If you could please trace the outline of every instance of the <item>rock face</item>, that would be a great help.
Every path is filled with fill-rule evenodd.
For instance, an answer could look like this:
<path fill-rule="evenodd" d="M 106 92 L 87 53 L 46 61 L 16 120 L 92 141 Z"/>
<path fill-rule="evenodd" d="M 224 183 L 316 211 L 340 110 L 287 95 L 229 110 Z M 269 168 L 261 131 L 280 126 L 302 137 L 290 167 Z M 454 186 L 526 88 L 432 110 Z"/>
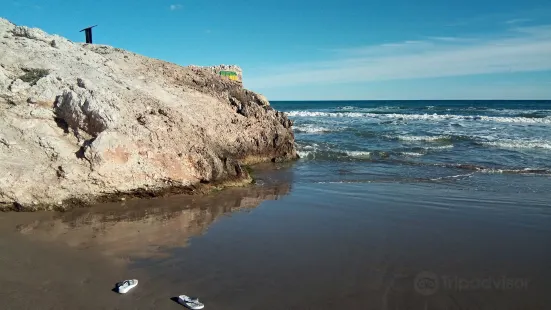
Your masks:
<path fill-rule="evenodd" d="M 266 161 L 281 161 L 297 158 L 291 123 L 284 114 L 274 110 L 263 96 L 242 88 L 240 84 L 215 74 L 211 69 L 180 66 L 107 46 L 73 43 L 61 37 L 47 34 L 40 30 L 17 26 L 4 19 L 0 19 L 0 209 L 30 210 L 43 209 L 62 209 L 119 195 L 153 195 L 163 192 L 193 192 L 198 185 L 222 182 L 244 183 L 251 178 L 240 165 Z"/>

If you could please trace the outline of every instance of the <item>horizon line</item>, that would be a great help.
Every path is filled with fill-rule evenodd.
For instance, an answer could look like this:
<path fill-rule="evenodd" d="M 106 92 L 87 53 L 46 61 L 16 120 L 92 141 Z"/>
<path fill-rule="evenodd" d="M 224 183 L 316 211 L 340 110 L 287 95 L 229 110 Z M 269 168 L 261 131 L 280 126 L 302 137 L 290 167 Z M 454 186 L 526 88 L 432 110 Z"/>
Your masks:
<path fill-rule="evenodd" d="M 311 99 L 289 100 L 290 99 L 280 100 L 268 100 L 271 102 L 330 102 L 339 101 L 354 102 L 377 101 L 514 101 L 512 102 L 528 101 L 551 102 L 551 98 L 549 99 L 325 99 L 321 100 Z"/>

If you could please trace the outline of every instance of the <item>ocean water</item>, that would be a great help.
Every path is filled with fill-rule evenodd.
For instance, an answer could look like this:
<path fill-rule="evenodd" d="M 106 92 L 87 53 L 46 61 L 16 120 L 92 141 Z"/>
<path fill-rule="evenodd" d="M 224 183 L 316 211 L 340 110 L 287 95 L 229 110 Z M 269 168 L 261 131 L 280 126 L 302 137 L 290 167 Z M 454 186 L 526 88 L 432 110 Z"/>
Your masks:
<path fill-rule="evenodd" d="M 319 102 L 272 102 L 273 107 L 284 112 L 293 120 L 298 150 L 301 159 L 296 167 L 299 179 L 305 182 L 335 183 L 388 182 L 407 182 L 448 183 L 476 190 L 534 192 L 548 191 L 551 185 L 551 101 L 323 101 Z"/>

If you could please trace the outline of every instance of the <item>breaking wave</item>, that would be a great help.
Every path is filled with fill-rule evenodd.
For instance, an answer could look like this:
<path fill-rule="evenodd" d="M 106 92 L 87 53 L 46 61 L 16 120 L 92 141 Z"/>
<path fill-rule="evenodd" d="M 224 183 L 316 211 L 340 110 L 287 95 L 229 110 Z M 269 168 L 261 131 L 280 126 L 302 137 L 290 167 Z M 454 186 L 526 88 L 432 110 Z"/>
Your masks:
<path fill-rule="evenodd" d="M 391 139 L 395 139 L 403 141 L 414 142 L 447 142 L 451 141 L 452 137 L 447 135 L 445 136 L 384 136 L 387 138 Z"/>
<path fill-rule="evenodd" d="M 510 168 L 494 167 L 475 164 L 463 163 L 433 163 L 420 161 L 413 159 L 422 157 L 427 154 L 422 152 L 408 151 L 360 151 L 338 150 L 323 150 L 305 147 L 298 151 L 299 156 L 304 160 L 326 160 L 349 161 L 361 161 L 376 162 L 411 166 L 426 167 L 436 167 L 468 171 L 470 173 L 501 174 L 524 174 L 551 175 L 551 169 L 545 168 L 535 168 L 531 167 L 525 168 Z"/>
<path fill-rule="evenodd" d="M 430 150 L 437 150 L 450 149 L 454 148 L 454 145 L 452 144 L 448 144 L 450 145 L 434 146 L 426 147 L 423 149 Z"/>
<path fill-rule="evenodd" d="M 419 157 L 425 155 L 425 154 L 417 152 L 401 152 L 402 155 L 406 156 L 415 157 Z"/>
<path fill-rule="evenodd" d="M 313 107 L 289 106 L 286 113 L 294 123 L 301 165 L 314 169 L 332 169 L 341 165 L 360 167 L 359 171 L 346 176 L 371 179 L 390 171 L 383 179 L 404 178 L 416 178 L 447 181 L 464 180 L 472 175 L 477 186 L 485 186 L 486 181 L 503 180 L 505 175 L 536 175 L 551 179 L 551 164 L 548 159 L 551 154 L 551 107 L 539 104 L 479 106 L 475 103 L 467 105 L 458 104 L 440 105 L 429 102 L 405 104 L 401 106 L 382 103 L 377 105 L 357 103 L 343 104 L 339 106 L 330 106 L 324 103 Z M 375 173 L 362 175 L 367 167 L 373 167 Z"/>
<path fill-rule="evenodd" d="M 542 149 L 551 150 L 551 141 L 536 141 L 516 140 L 512 140 L 508 139 L 506 140 L 486 142 L 481 142 L 482 145 L 492 147 L 510 149 Z"/>
<path fill-rule="evenodd" d="M 302 150 L 298 150 L 297 153 L 302 159 L 307 159 L 311 160 L 316 159 L 320 160 L 337 159 L 371 159 L 373 152 L 363 151 L 358 151 L 336 150 L 317 150 L 314 148 L 308 148 L 304 147 Z"/>
<path fill-rule="evenodd" d="M 440 114 L 406 114 L 390 113 L 384 114 L 352 112 L 332 112 L 310 111 L 291 111 L 285 112 L 288 117 L 334 117 L 362 118 L 385 119 L 389 119 L 408 120 L 413 121 L 417 120 L 430 121 L 445 121 L 449 120 L 462 121 L 480 121 L 487 122 L 510 123 L 539 124 L 551 124 L 551 116 L 546 116 L 537 118 L 533 117 L 511 116 L 512 117 L 502 116 L 466 115 Z"/>
<path fill-rule="evenodd" d="M 417 148 L 421 151 L 412 150 L 404 151 L 397 150 L 389 151 L 376 150 L 370 151 L 357 151 L 333 149 L 329 150 L 310 146 L 305 146 L 298 149 L 297 152 L 301 159 L 310 160 L 342 160 L 347 161 L 351 160 L 384 161 L 390 160 L 390 161 L 402 158 L 420 157 L 425 155 L 432 150 L 438 150 L 438 147 L 433 148 L 429 147 L 423 148 Z M 450 148 L 454 146 L 450 146 L 445 148 Z"/>
<path fill-rule="evenodd" d="M 456 168 L 456 169 L 472 171 L 484 173 L 495 174 L 532 174 L 547 175 L 551 175 L 551 169 L 539 168 L 524 168 L 510 169 L 506 169 L 487 167 L 479 165 L 467 164 L 428 164 L 430 165 L 442 167 L 447 168 Z"/>
<path fill-rule="evenodd" d="M 370 158 L 372 153 L 371 152 L 363 151 L 345 151 L 346 154 L 351 157 L 360 158 Z"/>
<path fill-rule="evenodd" d="M 356 107 L 350 106 L 343 106 L 345 107 L 340 107 L 337 109 L 342 110 L 352 110 L 356 109 Z"/>
<path fill-rule="evenodd" d="M 466 174 L 462 174 L 447 176 L 439 177 L 430 179 L 432 180 L 430 181 L 439 181 L 441 180 L 452 179 L 467 178 L 472 177 L 474 173 L 468 173 Z"/>
<path fill-rule="evenodd" d="M 297 132 L 308 133 L 326 133 L 335 131 L 339 131 L 339 129 L 334 129 L 320 126 L 312 125 L 304 125 L 300 126 L 294 126 L 294 130 Z"/>

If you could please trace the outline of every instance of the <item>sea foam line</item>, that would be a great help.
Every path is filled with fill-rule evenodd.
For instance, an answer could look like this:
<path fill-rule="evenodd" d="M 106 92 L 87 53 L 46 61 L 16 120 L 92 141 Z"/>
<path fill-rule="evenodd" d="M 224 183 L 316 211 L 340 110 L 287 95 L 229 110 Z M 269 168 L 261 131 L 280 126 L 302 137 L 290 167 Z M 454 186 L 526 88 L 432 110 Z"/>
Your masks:
<path fill-rule="evenodd" d="M 469 177 L 469 178 L 473 176 L 475 174 L 473 173 L 470 173 L 466 174 L 461 174 L 449 176 L 440 177 L 436 178 L 432 178 L 431 181 L 435 181 L 447 179 L 456 179 L 464 177 Z"/>
<path fill-rule="evenodd" d="M 424 155 L 426 154 L 415 152 L 401 152 L 402 155 L 406 156 L 415 157 L 419 157 Z"/>
<path fill-rule="evenodd" d="M 513 140 L 502 140 L 504 141 L 481 142 L 482 145 L 493 147 L 511 149 L 542 149 L 551 150 L 551 141 L 535 141 Z"/>
<path fill-rule="evenodd" d="M 360 118 L 388 119 L 413 120 L 440 121 L 450 120 L 465 121 L 480 121 L 504 123 L 515 123 L 538 124 L 551 124 L 551 117 L 538 118 L 518 117 L 486 116 L 472 116 L 464 115 L 442 114 L 399 114 L 395 113 L 389 114 L 362 113 L 356 112 L 352 112 L 348 113 L 344 112 L 332 112 L 310 111 L 288 111 L 290 112 L 285 112 L 288 117 L 337 117 Z"/>
<path fill-rule="evenodd" d="M 395 139 L 404 141 L 419 142 L 438 142 L 443 140 L 447 140 L 451 139 L 451 136 L 447 136 L 441 135 L 443 136 L 383 136 L 390 139 Z"/>
<path fill-rule="evenodd" d="M 333 129 L 325 127 L 312 125 L 303 125 L 301 126 L 294 126 L 294 130 L 298 132 L 311 133 L 324 133 L 342 130 L 338 128 Z"/>
<path fill-rule="evenodd" d="M 372 153 L 368 151 L 359 151 L 337 150 L 320 150 L 308 148 L 308 150 L 305 148 L 301 150 L 297 150 L 297 154 L 304 159 L 310 158 L 314 159 L 318 156 L 322 156 L 331 153 L 338 156 L 356 158 L 371 158 Z"/>
<path fill-rule="evenodd" d="M 365 151 L 345 151 L 346 154 L 351 157 L 360 158 L 368 158 L 371 156 L 371 152 Z"/>

